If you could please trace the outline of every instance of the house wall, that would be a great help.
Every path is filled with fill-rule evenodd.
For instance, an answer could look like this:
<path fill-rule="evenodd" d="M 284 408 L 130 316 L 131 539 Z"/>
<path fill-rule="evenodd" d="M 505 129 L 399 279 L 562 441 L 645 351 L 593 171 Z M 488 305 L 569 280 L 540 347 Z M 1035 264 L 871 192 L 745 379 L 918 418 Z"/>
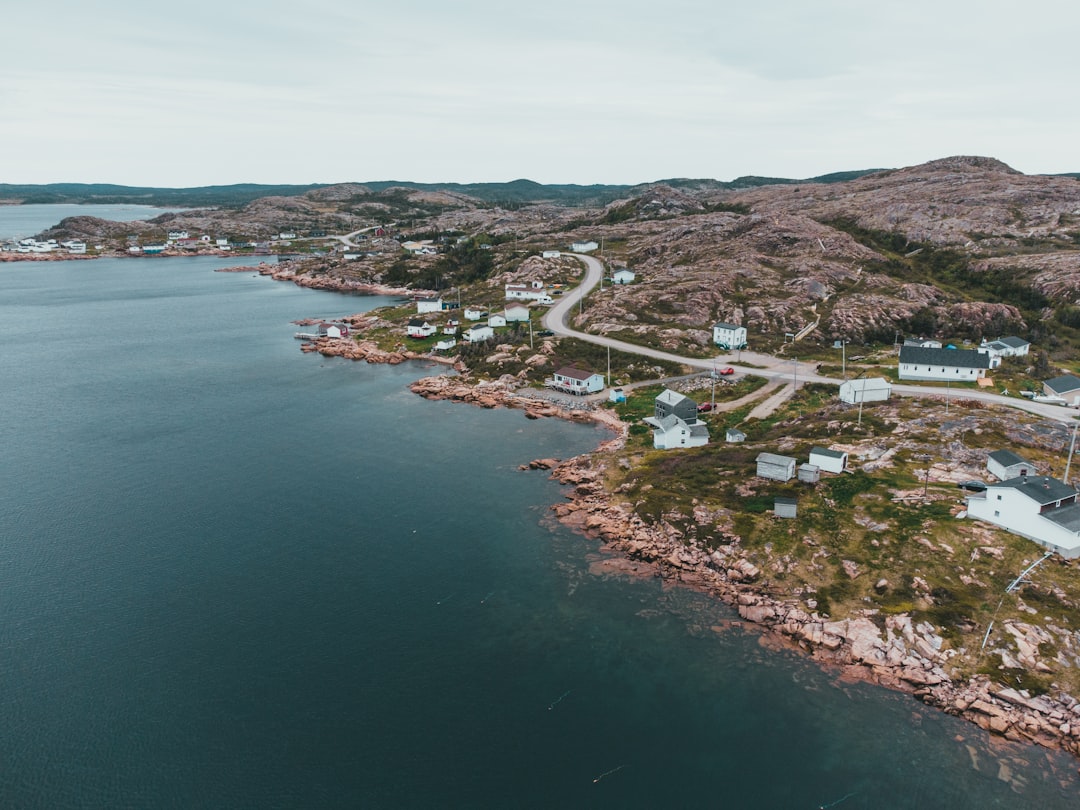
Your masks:
<path fill-rule="evenodd" d="M 661 419 L 669 415 L 674 415 L 683 420 L 691 422 L 697 420 L 697 406 L 694 401 L 687 398 L 673 405 L 667 403 L 659 400 L 655 402 L 655 410 L 654 414 L 657 419 Z"/>
<path fill-rule="evenodd" d="M 1037 475 L 1034 465 L 1025 462 L 1006 466 L 998 462 L 994 458 L 989 458 L 987 464 L 987 471 L 1002 481 L 1017 477 L 1021 475 Z"/>
<path fill-rule="evenodd" d="M 760 477 L 787 482 L 795 475 L 795 461 L 793 460 L 785 464 L 775 464 L 768 462 L 759 461 L 757 464 L 757 475 Z"/>
<path fill-rule="evenodd" d="M 797 504 L 791 504 L 778 502 L 774 504 L 774 512 L 775 516 L 783 518 L 797 518 Z"/>
<path fill-rule="evenodd" d="M 713 326 L 713 342 L 718 345 L 722 343 L 734 348 L 747 342 L 747 331 L 745 327 L 739 327 L 735 329 L 726 329 Z"/>
<path fill-rule="evenodd" d="M 857 404 L 863 402 L 888 401 L 891 395 L 891 386 L 887 385 L 882 387 L 860 388 L 850 382 L 841 384 L 839 394 L 841 401 L 850 404 Z"/>
<path fill-rule="evenodd" d="M 436 299 L 438 300 L 417 301 L 417 313 L 441 312 L 442 308 L 442 303 L 441 299 Z"/>
<path fill-rule="evenodd" d="M 677 448 L 702 446 L 708 444 L 708 436 L 693 436 L 688 425 L 680 423 L 679 425 L 666 431 L 654 430 L 654 449 L 673 449 Z"/>
<path fill-rule="evenodd" d="M 987 369 L 964 368 L 952 366 L 929 366 L 925 363 L 919 364 L 904 363 L 899 366 L 899 379 L 914 380 L 930 380 L 973 381 L 986 375 Z"/>
<path fill-rule="evenodd" d="M 847 456 L 846 452 L 842 458 L 836 458 L 832 456 L 811 452 L 809 458 L 809 463 L 827 472 L 834 473 L 842 473 L 846 467 Z"/>
<path fill-rule="evenodd" d="M 1080 405 L 1080 389 L 1059 394 L 1054 391 L 1049 386 L 1044 383 L 1043 393 L 1047 396 L 1058 396 L 1065 400 L 1067 404 L 1074 406 Z"/>
<path fill-rule="evenodd" d="M 1006 487 L 999 489 L 990 486 L 985 494 L 967 496 L 967 517 L 985 521 L 999 526 L 1015 534 L 1028 538 L 1043 546 L 1057 550 L 1065 557 L 1074 558 L 1080 556 L 1080 535 L 1039 516 L 1039 505 L 1017 490 Z"/>

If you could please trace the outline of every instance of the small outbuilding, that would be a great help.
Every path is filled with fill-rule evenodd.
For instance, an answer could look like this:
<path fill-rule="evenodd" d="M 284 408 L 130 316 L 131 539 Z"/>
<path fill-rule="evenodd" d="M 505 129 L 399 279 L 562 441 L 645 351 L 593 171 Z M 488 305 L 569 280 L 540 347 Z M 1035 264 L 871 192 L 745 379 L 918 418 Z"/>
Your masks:
<path fill-rule="evenodd" d="M 412 338 L 420 339 L 428 337 L 432 335 L 437 331 L 437 327 L 421 319 L 412 319 L 408 322 L 407 329 L 407 335 Z"/>
<path fill-rule="evenodd" d="M 419 314 L 443 311 L 443 301 L 441 297 L 433 299 L 420 299 L 416 301 L 417 312 Z"/>
<path fill-rule="evenodd" d="M 795 458 L 764 452 L 757 455 L 757 475 L 764 478 L 786 482 L 795 476 L 797 460 Z"/>
<path fill-rule="evenodd" d="M 1080 404 L 1080 379 L 1073 375 L 1062 375 L 1043 382 L 1044 395 L 1052 397 L 1059 397 L 1065 400 L 1066 404 L 1075 406 Z"/>
<path fill-rule="evenodd" d="M 774 514 L 776 517 L 792 519 L 797 517 L 797 498 L 776 496 L 774 502 Z"/>
<path fill-rule="evenodd" d="M 725 435 L 725 441 L 728 443 L 737 443 L 745 441 L 746 437 L 745 433 L 735 428 L 728 428 Z"/>
<path fill-rule="evenodd" d="M 1003 481 L 1021 476 L 1037 474 L 1035 466 L 1010 450 L 1005 449 L 995 451 L 989 454 L 987 462 L 987 469 L 990 474 L 995 476 L 998 480 Z"/>
<path fill-rule="evenodd" d="M 635 273 L 623 267 L 612 275 L 612 280 L 614 284 L 624 285 L 632 283 L 635 279 Z"/>
<path fill-rule="evenodd" d="M 797 477 L 800 482 L 809 483 L 817 483 L 820 479 L 820 467 L 809 463 L 804 463 L 799 465 Z"/>
<path fill-rule="evenodd" d="M 521 304 L 509 304 L 504 311 L 504 315 L 506 322 L 528 322 L 530 319 L 530 311 L 528 306 Z"/>
<path fill-rule="evenodd" d="M 833 450 L 819 447 L 815 447 L 811 449 L 809 457 L 809 463 L 818 467 L 822 470 L 832 473 L 841 473 L 845 471 L 847 467 L 848 455 L 846 452 Z"/>
<path fill-rule="evenodd" d="M 859 404 L 865 402 L 888 401 L 891 396 L 891 383 L 885 378 L 876 377 L 872 378 L 860 378 L 847 381 L 841 384 L 839 390 L 840 401 L 850 404 Z"/>
<path fill-rule="evenodd" d="M 620 387 L 610 389 L 609 394 L 609 401 L 613 403 L 618 403 L 625 402 L 627 398 L 624 389 Z"/>
<path fill-rule="evenodd" d="M 492 327 L 486 324 L 475 324 L 463 333 L 463 340 L 470 343 L 476 343 L 494 338 L 494 331 Z"/>
<path fill-rule="evenodd" d="M 502 314 L 493 314 L 489 316 L 488 325 L 492 327 L 503 327 L 507 325 L 507 318 Z"/>

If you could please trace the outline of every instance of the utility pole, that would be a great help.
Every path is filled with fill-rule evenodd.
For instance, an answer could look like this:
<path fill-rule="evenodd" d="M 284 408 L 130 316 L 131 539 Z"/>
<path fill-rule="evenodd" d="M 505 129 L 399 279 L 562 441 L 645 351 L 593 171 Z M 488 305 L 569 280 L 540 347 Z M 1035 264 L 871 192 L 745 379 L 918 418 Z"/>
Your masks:
<path fill-rule="evenodd" d="M 609 344 L 607 347 L 607 383 L 610 388 L 611 382 L 611 356 L 610 358 L 611 348 Z"/>
<path fill-rule="evenodd" d="M 532 321 L 530 313 L 529 324 L 530 350 L 534 349 L 533 340 L 533 328 Z"/>
<path fill-rule="evenodd" d="M 797 365 L 798 361 L 797 358 L 793 358 L 793 394 L 797 389 Z"/>
<path fill-rule="evenodd" d="M 1080 429 L 1080 421 L 1077 421 L 1075 425 L 1070 445 L 1069 453 L 1063 479 L 1063 482 L 1067 485 L 1068 483 L 1071 461 L 1075 447 L 1077 436 L 1077 430 Z"/>

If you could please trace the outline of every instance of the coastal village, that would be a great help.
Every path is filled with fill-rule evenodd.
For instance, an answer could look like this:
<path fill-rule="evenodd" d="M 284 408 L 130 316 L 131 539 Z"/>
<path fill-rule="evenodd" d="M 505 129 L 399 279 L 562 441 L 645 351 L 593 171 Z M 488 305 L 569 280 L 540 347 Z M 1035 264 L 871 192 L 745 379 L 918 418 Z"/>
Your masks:
<path fill-rule="evenodd" d="M 1080 517 L 1074 469 L 1080 364 L 1050 361 L 1045 324 L 1029 329 L 1013 304 L 948 302 L 924 282 L 922 260 L 954 261 L 926 243 L 887 251 L 878 232 L 825 231 L 815 221 L 754 217 L 752 205 L 770 210 L 755 190 L 708 209 L 679 191 L 657 189 L 607 207 L 590 228 L 566 217 L 562 244 L 539 231 L 554 217 L 549 210 L 512 217 L 504 210 L 451 211 L 420 226 L 367 221 L 342 234 L 279 219 L 274 239 L 232 240 L 178 228 L 152 238 L 93 243 L 65 230 L 7 244 L 7 256 L 80 257 L 96 249 L 145 256 L 252 254 L 266 259 L 228 269 L 318 288 L 391 295 L 397 303 L 358 316 L 297 321 L 303 351 L 376 363 L 427 362 L 442 370 L 411 385 L 420 396 L 522 410 L 528 418 L 556 417 L 598 422 L 614 432 L 594 453 L 572 459 L 535 459 L 522 468 L 546 471 L 567 485 L 567 500 L 552 509 L 556 519 L 600 543 L 592 568 L 597 575 L 650 577 L 713 594 L 731 604 L 747 627 L 854 677 L 897 688 L 1007 738 L 1080 751 Z M 798 245 L 797 269 L 781 280 L 797 293 L 754 299 L 717 269 L 716 290 L 678 268 L 722 260 L 701 257 L 704 222 L 717 230 L 739 278 L 761 284 Z M 869 276 L 875 250 L 887 255 L 901 284 Z M 670 248 L 667 229 L 696 216 L 702 221 L 679 234 L 689 247 Z M 622 217 L 641 211 L 642 245 L 635 249 Z M 759 256 L 754 277 L 745 268 L 745 240 Z M 1063 289 L 1056 259 L 1038 259 Z M 900 310 L 902 330 L 887 314 Z"/>

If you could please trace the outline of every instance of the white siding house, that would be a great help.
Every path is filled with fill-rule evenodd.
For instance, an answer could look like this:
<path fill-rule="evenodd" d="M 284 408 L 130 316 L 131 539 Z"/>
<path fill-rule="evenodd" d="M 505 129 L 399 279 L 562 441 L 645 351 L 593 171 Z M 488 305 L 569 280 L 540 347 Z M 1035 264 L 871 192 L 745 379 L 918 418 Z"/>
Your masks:
<path fill-rule="evenodd" d="M 857 404 L 864 402 L 887 401 L 891 396 L 891 383 L 885 378 L 877 377 L 873 378 L 860 378 L 847 381 L 841 384 L 839 390 L 840 401 L 850 404 Z"/>
<path fill-rule="evenodd" d="M 419 314 L 435 312 L 441 312 L 443 308 L 443 301 L 441 297 L 434 299 L 422 299 L 416 301 L 417 309 L 417 313 Z"/>
<path fill-rule="evenodd" d="M 492 327 L 503 327 L 507 325 L 507 318 L 502 314 L 494 314 L 489 316 L 488 325 Z"/>
<path fill-rule="evenodd" d="M 570 393 L 577 394 L 587 394 L 601 391 L 605 386 L 604 376 L 598 373 L 573 367 L 564 367 L 555 372 L 552 378 L 545 383 L 550 387 Z"/>
<path fill-rule="evenodd" d="M 537 300 L 550 298 L 544 289 L 542 282 L 533 282 L 530 284 L 508 284 L 504 286 L 506 300 Z"/>
<path fill-rule="evenodd" d="M 530 312 L 528 306 L 521 304 L 511 304 L 506 307 L 504 311 L 504 315 L 506 322 L 528 322 L 530 318 Z"/>
<path fill-rule="evenodd" d="M 489 316 L 487 311 L 477 307 L 465 307 L 463 314 L 465 319 L 471 321 L 479 321 Z"/>
<path fill-rule="evenodd" d="M 919 338 L 905 338 L 903 346 L 911 346 L 923 348 L 933 348 L 940 349 L 944 347 L 941 341 L 935 339 Z"/>
<path fill-rule="evenodd" d="M 635 279 L 635 274 L 628 269 L 622 268 L 614 273 L 612 276 L 613 283 L 622 285 L 623 284 L 631 284 Z"/>
<path fill-rule="evenodd" d="M 407 329 L 407 333 L 409 337 L 420 339 L 435 334 L 437 327 L 421 319 L 411 319 L 408 324 Z"/>
<path fill-rule="evenodd" d="M 494 331 L 491 326 L 484 324 L 475 324 L 463 333 L 463 340 L 470 343 L 481 342 L 485 340 L 491 340 L 494 336 Z"/>
<path fill-rule="evenodd" d="M 648 417 L 642 420 L 653 427 L 654 449 L 674 449 L 688 447 L 702 446 L 708 443 L 709 437 L 707 425 L 696 418 L 689 422 L 673 414 L 660 419 L 653 417 Z"/>
<path fill-rule="evenodd" d="M 569 249 L 573 252 L 578 253 L 588 253 L 597 250 L 599 246 L 595 241 L 579 241 L 571 244 Z"/>
<path fill-rule="evenodd" d="M 822 470 L 833 473 L 841 473 L 845 471 L 847 467 L 848 455 L 846 452 L 833 450 L 819 447 L 815 447 L 811 449 L 809 456 L 809 464 L 819 467 Z"/>
<path fill-rule="evenodd" d="M 1077 490 L 1059 480 L 1044 476 L 1025 475 L 989 485 L 984 492 L 966 496 L 968 517 L 985 521 L 1032 540 L 1049 549 L 1071 558 L 1080 557 L 1080 506 L 1077 502 Z"/>
<path fill-rule="evenodd" d="M 903 345 L 899 355 L 899 376 L 901 380 L 947 381 L 962 382 L 974 381 L 985 376 L 994 361 L 989 355 L 973 350 L 927 348 Z"/>
<path fill-rule="evenodd" d="M 1029 352 L 1030 346 L 1029 342 L 1018 337 L 1012 336 L 989 342 L 984 340 L 979 347 L 979 351 L 999 357 L 1027 356 Z"/>
<path fill-rule="evenodd" d="M 731 350 L 746 348 L 747 344 L 747 331 L 745 327 L 725 322 L 718 322 L 713 327 L 713 342 L 720 347 L 724 349 Z"/>
<path fill-rule="evenodd" d="M 796 462 L 795 458 L 764 452 L 757 455 L 757 476 L 785 482 L 795 476 Z"/>
<path fill-rule="evenodd" d="M 1002 481 L 1008 480 L 1023 475 L 1036 475 L 1036 470 L 1035 466 L 1021 457 L 1013 451 L 1005 449 L 992 452 L 988 455 L 987 469 L 990 474 Z"/>
<path fill-rule="evenodd" d="M 548 259 L 553 258 L 555 259 L 560 258 L 561 254 L 559 250 L 546 250 L 542 252 L 542 258 Z"/>

